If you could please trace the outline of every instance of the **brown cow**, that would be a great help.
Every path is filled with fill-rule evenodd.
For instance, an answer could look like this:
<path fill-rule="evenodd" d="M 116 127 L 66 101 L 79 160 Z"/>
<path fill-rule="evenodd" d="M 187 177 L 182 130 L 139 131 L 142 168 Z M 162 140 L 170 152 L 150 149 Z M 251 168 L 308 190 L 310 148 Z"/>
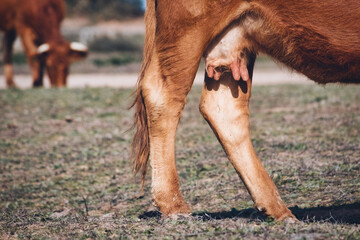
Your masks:
<path fill-rule="evenodd" d="M 69 65 L 71 61 L 84 58 L 87 54 L 87 47 L 80 43 L 70 43 L 65 40 L 61 34 L 60 25 L 65 15 L 65 5 L 63 0 L 2 0 L 0 3 L 0 30 L 5 31 L 4 42 L 4 52 L 5 74 L 6 82 L 8 87 L 16 87 L 13 80 L 12 59 L 12 48 L 17 34 L 20 36 L 30 65 L 33 79 L 33 86 L 43 86 L 43 68 L 46 67 L 52 87 L 66 86 Z"/>
<path fill-rule="evenodd" d="M 200 111 L 215 133 L 229 158 L 249 191 L 257 209 L 278 220 L 296 220 L 282 200 L 275 185 L 256 156 L 251 142 L 249 130 L 249 104 L 254 62 L 258 52 L 263 52 L 321 84 L 333 82 L 346 83 L 360 83 L 360 2 L 356 0 L 330 0 L 326 1 L 310 0 L 305 1 L 271 0 L 148 0 L 145 19 L 146 23 L 146 34 L 143 64 L 138 82 L 137 95 L 134 104 L 136 108 L 135 117 L 137 128 L 133 141 L 134 172 L 142 171 L 142 181 L 147 171 L 147 164 L 149 157 L 152 168 L 152 191 L 155 201 L 163 215 L 182 214 L 190 213 L 190 209 L 181 196 L 175 162 L 175 138 L 177 126 L 202 55 L 206 60 L 206 77 L 200 104 Z"/>

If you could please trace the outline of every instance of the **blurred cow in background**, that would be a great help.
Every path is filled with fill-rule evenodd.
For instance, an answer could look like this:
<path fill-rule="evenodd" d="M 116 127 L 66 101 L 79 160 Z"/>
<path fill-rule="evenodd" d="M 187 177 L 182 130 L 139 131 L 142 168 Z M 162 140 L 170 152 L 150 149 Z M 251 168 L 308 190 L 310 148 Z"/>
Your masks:
<path fill-rule="evenodd" d="M 65 3 L 61 0 L 2 0 L 0 3 L 0 30 L 5 31 L 4 42 L 4 53 L 5 73 L 6 83 L 8 87 L 16 87 L 13 80 L 12 57 L 12 47 L 18 33 L 23 44 L 30 67 L 33 80 L 33 87 L 43 86 L 43 75 L 44 67 L 46 67 L 50 80 L 51 86 L 58 87 L 66 86 L 67 77 L 69 70 L 69 66 L 72 61 L 81 59 L 87 56 L 88 48 L 84 45 L 76 42 L 70 43 L 65 40 L 62 35 L 60 29 L 61 22 L 64 18 L 65 14 Z"/>

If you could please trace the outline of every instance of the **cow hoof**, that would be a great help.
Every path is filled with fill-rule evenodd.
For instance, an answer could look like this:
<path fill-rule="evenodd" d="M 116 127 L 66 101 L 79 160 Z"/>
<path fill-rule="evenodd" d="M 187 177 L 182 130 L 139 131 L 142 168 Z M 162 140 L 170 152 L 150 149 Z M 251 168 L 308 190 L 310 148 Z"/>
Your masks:
<path fill-rule="evenodd" d="M 282 216 L 281 217 L 276 219 L 276 221 L 282 222 L 288 224 L 298 223 L 299 221 L 291 212 L 288 214 L 286 214 Z"/>
<path fill-rule="evenodd" d="M 171 220 L 178 221 L 190 220 L 192 217 L 190 213 L 181 213 L 177 214 L 172 214 L 164 217 L 169 219 Z"/>
<path fill-rule="evenodd" d="M 17 86 L 15 85 L 8 85 L 7 88 L 10 89 L 17 89 Z"/>
<path fill-rule="evenodd" d="M 161 212 L 163 217 L 165 218 L 175 216 L 186 216 L 191 214 L 191 213 L 190 209 L 188 205 L 184 203 L 184 204 L 179 205 L 177 206 L 169 207 L 165 209 L 160 207 L 160 212 Z"/>
<path fill-rule="evenodd" d="M 301 222 L 295 217 L 293 216 L 291 217 L 287 217 L 279 221 L 283 221 L 281 222 L 288 224 L 293 224 Z"/>
<path fill-rule="evenodd" d="M 7 81 L 6 84 L 8 89 L 16 89 L 17 88 L 16 84 L 12 81 Z"/>

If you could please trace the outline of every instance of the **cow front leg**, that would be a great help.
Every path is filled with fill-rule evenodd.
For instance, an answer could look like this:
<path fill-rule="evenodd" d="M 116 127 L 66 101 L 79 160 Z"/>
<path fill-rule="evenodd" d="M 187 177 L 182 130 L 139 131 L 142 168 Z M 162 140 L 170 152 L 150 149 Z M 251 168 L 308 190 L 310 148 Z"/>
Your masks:
<path fill-rule="evenodd" d="M 251 80 L 247 81 L 235 81 L 231 73 L 226 73 L 217 81 L 206 77 L 200 104 L 200 110 L 205 119 L 207 120 L 223 147 L 235 169 L 245 184 L 258 210 L 263 211 L 266 215 L 274 217 L 276 220 L 295 219 L 293 215 L 285 205 L 280 196 L 276 187 L 259 160 L 253 148 L 250 137 L 249 122 L 249 104 L 251 85 Z M 250 79 L 252 75 L 253 60 L 250 64 L 249 71 Z"/>
<path fill-rule="evenodd" d="M 19 32 L 27 57 L 31 72 L 33 83 L 33 87 L 39 87 L 43 86 L 44 64 L 39 58 L 37 50 L 38 48 L 35 44 L 36 35 L 33 30 L 27 27 L 25 27 Z"/>
<path fill-rule="evenodd" d="M 16 34 L 15 30 L 11 30 L 7 32 L 6 31 L 4 38 L 4 67 L 6 83 L 7 87 L 11 88 L 15 88 L 17 86 L 16 85 L 13 79 L 13 75 L 12 58 L 13 48 L 13 44 L 16 38 Z"/>
<path fill-rule="evenodd" d="M 31 56 L 28 60 L 30 65 L 33 82 L 33 87 L 42 87 L 43 85 L 44 68 L 44 64 L 42 62 L 35 58 L 31 58 Z"/>

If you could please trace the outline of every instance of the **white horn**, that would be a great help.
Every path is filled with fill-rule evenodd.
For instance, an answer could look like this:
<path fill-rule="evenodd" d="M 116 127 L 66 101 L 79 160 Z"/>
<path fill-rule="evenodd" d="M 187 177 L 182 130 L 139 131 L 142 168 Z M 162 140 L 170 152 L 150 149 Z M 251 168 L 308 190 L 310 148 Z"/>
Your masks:
<path fill-rule="evenodd" d="M 47 43 L 43 43 L 45 44 L 42 44 L 38 47 L 37 52 L 38 54 L 42 54 L 48 52 L 50 49 L 50 45 Z"/>
<path fill-rule="evenodd" d="M 88 47 L 82 43 L 78 42 L 72 42 L 70 45 L 71 50 L 76 51 L 82 52 L 86 52 L 88 51 Z"/>

